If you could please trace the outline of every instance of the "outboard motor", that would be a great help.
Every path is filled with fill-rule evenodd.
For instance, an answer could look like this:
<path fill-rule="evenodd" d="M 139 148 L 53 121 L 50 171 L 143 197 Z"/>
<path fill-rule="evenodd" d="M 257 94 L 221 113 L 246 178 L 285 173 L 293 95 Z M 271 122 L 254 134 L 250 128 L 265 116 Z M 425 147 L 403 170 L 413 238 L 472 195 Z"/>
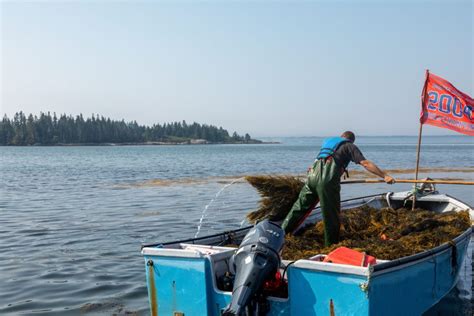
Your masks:
<path fill-rule="evenodd" d="M 232 259 L 236 270 L 231 302 L 223 313 L 224 316 L 263 315 L 267 313 L 261 311 L 261 307 L 258 301 L 264 282 L 274 277 L 280 266 L 281 260 L 279 254 L 284 244 L 284 232 L 280 226 L 272 222 L 265 220 L 254 226 L 246 235 Z"/>

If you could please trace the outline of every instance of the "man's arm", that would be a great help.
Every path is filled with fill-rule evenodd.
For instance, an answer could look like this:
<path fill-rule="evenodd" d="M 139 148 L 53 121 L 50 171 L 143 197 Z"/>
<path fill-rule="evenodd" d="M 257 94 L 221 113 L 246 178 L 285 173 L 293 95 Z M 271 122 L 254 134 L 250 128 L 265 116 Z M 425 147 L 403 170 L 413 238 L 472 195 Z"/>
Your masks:
<path fill-rule="evenodd" d="M 395 179 L 386 173 L 381 170 L 377 165 L 369 160 L 364 160 L 360 161 L 360 163 L 365 169 L 373 174 L 383 178 L 386 183 L 391 184 L 395 183 Z"/>

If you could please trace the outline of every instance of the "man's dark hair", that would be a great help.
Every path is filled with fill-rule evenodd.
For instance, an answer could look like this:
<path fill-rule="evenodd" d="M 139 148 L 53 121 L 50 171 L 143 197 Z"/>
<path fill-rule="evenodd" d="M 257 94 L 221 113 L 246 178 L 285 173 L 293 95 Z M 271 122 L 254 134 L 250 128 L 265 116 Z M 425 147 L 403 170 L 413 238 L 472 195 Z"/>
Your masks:
<path fill-rule="evenodd" d="M 351 142 L 355 142 L 355 134 L 351 131 L 344 131 L 346 132 L 342 133 L 341 137 L 349 139 Z"/>

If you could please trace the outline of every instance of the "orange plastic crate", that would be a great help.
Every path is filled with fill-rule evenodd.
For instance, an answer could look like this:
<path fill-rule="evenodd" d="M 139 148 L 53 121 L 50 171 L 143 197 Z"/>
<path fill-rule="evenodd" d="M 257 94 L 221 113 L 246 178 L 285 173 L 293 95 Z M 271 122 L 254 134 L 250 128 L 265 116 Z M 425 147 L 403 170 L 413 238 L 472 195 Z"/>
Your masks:
<path fill-rule="evenodd" d="M 371 265 L 376 265 L 376 258 L 372 256 L 366 254 L 346 247 L 340 247 L 329 253 L 323 261 L 324 262 L 328 262 L 340 264 L 344 264 L 357 266 L 366 267 L 370 264 Z"/>

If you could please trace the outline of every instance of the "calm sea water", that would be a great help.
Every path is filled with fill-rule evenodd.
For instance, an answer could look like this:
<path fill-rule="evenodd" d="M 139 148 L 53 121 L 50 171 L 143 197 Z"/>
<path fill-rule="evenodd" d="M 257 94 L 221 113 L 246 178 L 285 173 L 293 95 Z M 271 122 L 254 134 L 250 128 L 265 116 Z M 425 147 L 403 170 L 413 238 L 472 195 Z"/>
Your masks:
<path fill-rule="evenodd" d="M 1 164 L 0 213 L 0 314 L 74 315 L 78 314 L 121 315 L 132 313 L 149 315 L 143 259 L 140 254 L 141 243 L 193 237 L 197 232 L 199 221 L 204 218 L 199 235 L 240 227 L 246 213 L 256 207 L 258 196 L 252 188 L 241 180 L 227 187 L 216 198 L 216 194 L 233 180 L 249 174 L 302 174 L 312 161 L 322 138 L 283 138 L 281 144 L 259 145 L 134 146 L 112 147 L 0 147 Z M 457 136 L 453 137 L 425 137 L 423 141 L 421 167 L 474 168 L 474 138 Z M 367 158 L 374 161 L 383 168 L 396 169 L 414 168 L 417 137 L 360 137 L 357 142 Z M 426 315 L 472 315 L 472 246 L 472 241 L 458 286 Z M 409 185 L 344 185 L 342 194 L 344 199 L 379 192 L 409 190 Z M 474 206 L 474 188 L 466 186 L 438 186 L 439 190 L 453 195 Z M 430 177 L 449 177 L 473 179 L 473 172 L 429 172 Z"/>

